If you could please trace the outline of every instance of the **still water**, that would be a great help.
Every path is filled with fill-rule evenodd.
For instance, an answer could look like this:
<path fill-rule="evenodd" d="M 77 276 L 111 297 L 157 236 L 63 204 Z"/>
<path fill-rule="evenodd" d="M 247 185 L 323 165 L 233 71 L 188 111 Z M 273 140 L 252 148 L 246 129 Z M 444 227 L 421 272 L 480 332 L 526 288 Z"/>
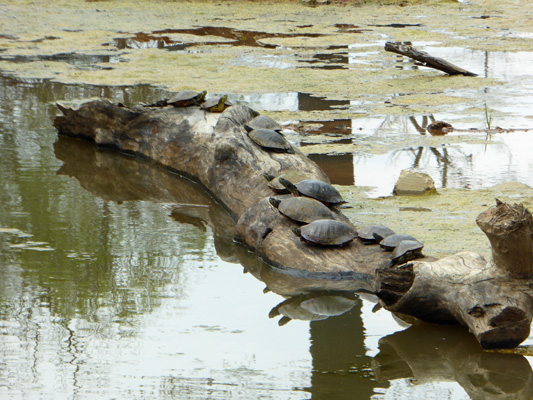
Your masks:
<path fill-rule="evenodd" d="M 313 291 L 323 284 L 277 273 L 231 240 L 232 218 L 194 183 L 130 157 L 95 149 L 91 144 L 58 136 L 51 123 L 56 113 L 55 102 L 98 96 L 128 103 L 149 102 L 165 96 L 162 90 L 145 86 L 121 87 L 70 86 L 40 80 L 30 81 L 2 76 L 0 84 L 0 398 L 5 399 L 227 399 L 404 399 L 531 398 L 533 394 L 533 372 L 526 356 L 482 352 L 473 338 L 460 328 L 419 325 L 409 327 L 385 311 L 376 309 L 372 297 L 354 297 L 349 283 L 332 283 L 329 292 Z"/>

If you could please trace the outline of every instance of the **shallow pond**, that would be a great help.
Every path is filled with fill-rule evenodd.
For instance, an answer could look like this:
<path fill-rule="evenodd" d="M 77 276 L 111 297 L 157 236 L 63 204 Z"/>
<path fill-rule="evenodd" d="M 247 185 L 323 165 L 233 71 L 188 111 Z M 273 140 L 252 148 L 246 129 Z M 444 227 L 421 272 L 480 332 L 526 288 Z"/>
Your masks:
<path fill-rule="evenodd" d="M 402 399 L 533 398 L 532 357 L 483 351 L 464 328 L 416 324 L 411 326 L 377 306 L 372 295 L 353 292 L 350 282 L 312 281 L 278 272 L 232 241 L 233 220 L 196 184 L 137 159 L 94 148 L 93 144 L 58 136 L 51 123 L 57 112 L 55 102 L 74 103 L 101 96 L 125 104 L 151 103 L 169 96 L 171 89 L 199 83 L 213 95 L 229 90 L 230 101 L 241 102 L 277 118 L 286 125 L 286 136 L 318 163 L 356 207 L 345 212 L 354 220 L 385 218 L 392 224 L 423 225 L 433 220 L 433 232 L 426 242 L 430 255 L 456 250 L 457 245 L 472 247 L 465 237 L 471 233 L 474 217 L 497 195 L 531 205 L 533 180 L 531 119 L 533 80 L 528 68 L 533 58 L 530 47 L 515 42 L 532 40 L 527 31 L 502 28 L 500 15 L 492 8 L 469 11 L 485 17 L 481 20 L 466 16 L 475 33 L 484 32 L 483 24 L 492 25 L 491 35 L 514 46 L 514 52 L 503 51 L 494 41 L 492 51 L 482 51 L 455 46 L 472 31 L 447 32 L 441 27 L 428 37 L 420 33 L 429 22 L 418 9 L 399 18 L 383 15 L 382 9 L 297 7 L 297 12 L 285 15 L 274 7 L 261 14 L 250 3 L 237 14 L 229 4 L 204 2 L 201 11 L 182 9 L 183 27 L 178 29 L 174 12 L 155 3 L 145 15 L 130 4 L 118 7 L 114 2 L 98 2 L 59 12 L 43 9 L 41 31 L 21 28 L 27 10 L 8 3 L 0 7 L 11 17 L 1 38 L 0 65 L 13 72 L 0 74 L 0 399 L 75 399 L 114 398 L 137 399 L 257 399 Z M 487 85 L 424 75 L 437 89 L 408 88 L 424 70 L 409 60 L 382 54 L 383 43 L 404 28 L 422 37 L 417 46 L 481 74 Z M 431 174 L 441 195 L 424 199 L 396 199 L 389 196 L 401 169 L 412 168 Z M 433 118 L 446 120 L 460 130 L 443 137 L 431 137 L 424 129 Z M 258 32 L 257 19 L 272 18 L 285 34 Z M 236 81 L 226 73 L 233 70 L 262 74 L 261 90 L 256 90 L 259 79 Z M 170 80 L 167 70 L 157 69 L 167 61 L 182 63 L 185 73 Z M 340 71 L 362 76 L 362 81 L 326 84 Z M 502 134 L 469 130 L 486 128 L 490 116 L 492 126 L 518 130 Z M 440 47 L 434 37 L 454 38 L 454 45 Z M 347 20 L 365 11 L 365 24 Z M 113 32 L 105 31 L 110 17 L 115 23 Z M 71 26 L 72 15 L 85 19 Z M 450 11 L 460 15 L 461 9 L 450 4 Z M 455 203 L 455 209 L 449 213 L 446 203 Z M 497 184 L 505 184 L 505 189 L 490 189 Z M 467 218 L 468 229 L 458 227 Z M 441 241 L 441 250 L 430 246 Z"/>

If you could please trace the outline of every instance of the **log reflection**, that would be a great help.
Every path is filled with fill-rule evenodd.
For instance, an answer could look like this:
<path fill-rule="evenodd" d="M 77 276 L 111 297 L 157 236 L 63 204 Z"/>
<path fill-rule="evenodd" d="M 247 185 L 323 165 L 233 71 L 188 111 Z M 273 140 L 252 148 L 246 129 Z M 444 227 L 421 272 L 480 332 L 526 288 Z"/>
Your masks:
<path fill-rule="evenodd" d="M 472 335 L 459 327 L 441 327 L 419 323 L 405 330 L 382 338 L 379 343 L 380 352 L 372 361 L 373 372 L 379 381 L 390 381 L 398 379 L 408 379 L 413 385 L 420 385 L 432 382 L 451 381 L 458 382 L 472 399 L 484 399 L 488 397 L 492 399 L 531 399 L 533 395 L 533 373 L 529 362 L 522 355 L 505 354 L 483 351 Z"/>

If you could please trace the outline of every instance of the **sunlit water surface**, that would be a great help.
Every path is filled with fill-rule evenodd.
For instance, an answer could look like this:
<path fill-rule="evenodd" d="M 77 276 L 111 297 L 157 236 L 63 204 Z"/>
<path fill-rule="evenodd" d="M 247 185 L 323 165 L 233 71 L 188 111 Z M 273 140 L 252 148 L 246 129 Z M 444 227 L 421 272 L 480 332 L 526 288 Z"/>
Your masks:
<path fill-rule="evenodd" d="M 305 297 L 306 288 L 318 285 L 277 273 L 231 242 L 231 220 L 197 185 L 135 159 L 96 149 L 90 144 L 67 138 L 58 138 L 52 126 L 56 102 L 98 96 L 131 104 L 164 96 L 162 91 L 150 87 L 116 88 L 62 85 L 45 81 L 25 81 L 2 76 L 0 107 L 0 296 L 0 399 L 186 398 L 345 399 L 482 398 L 489 392 L 493 398 L 529 398 L 533 395 L 532 370 L 526 357 L 482 352 L 477 343 L 464 329 L 422 325 L 409 328 L 386 311 L 374 309 L 373 298 L 357 298 L 348 290 L 314 298 Z M 356 164 L 376 169 L 382 156 L 355 156 Z M 476 169 L 465 156 L 466 175 L 478 177 Z M 468 154 L 482 151 L 478 147 L 454 149 L 448 150 Z M 449 181 L 463 169 L 457 168 L 450 173 Z M 482 153 L 490 160 L 490 146 Z M 278 308 L 287 299 L 297 301 Z M 516 163 L 531 165 L 521 158 Z"/>

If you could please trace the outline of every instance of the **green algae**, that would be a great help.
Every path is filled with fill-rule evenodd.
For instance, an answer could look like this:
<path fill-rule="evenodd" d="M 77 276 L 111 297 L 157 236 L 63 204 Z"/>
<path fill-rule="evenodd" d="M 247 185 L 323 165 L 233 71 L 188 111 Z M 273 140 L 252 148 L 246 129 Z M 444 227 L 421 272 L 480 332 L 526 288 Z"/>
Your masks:
<path fill-rule="evenodd" d="M 429 255 L 437 257 L 443 257 L 463 251 L 475 251 L 490 260 L 491 252 L 490 243 L 484 234 L 477 226 L 475 220 L 480 213 L 490 207 L 495 205 L 495 198 L 511 203 L 521 203 L 528 208 L 533 206 L 533 188 L 517 182 L 509 182 L 489 188 L 472 191 L 453 189 L 439 189 L 437 195 L 411 196 L 394 196 L 377 199 L 367 199 L 365 194 L 368 189 L 361 187 L 353 187 L 337 186 L 342 195 L 351 199 L 350 203 L 353 207 L 342 211 L 358 226 L 363 226 L 377 223 L 386 225 L 398 233 L 406 233 L 412 235 L 425 244 L 424 252 Z M 432 211 L 423 212 L 412 210 L 412 208 L 424 208 Z"/>

